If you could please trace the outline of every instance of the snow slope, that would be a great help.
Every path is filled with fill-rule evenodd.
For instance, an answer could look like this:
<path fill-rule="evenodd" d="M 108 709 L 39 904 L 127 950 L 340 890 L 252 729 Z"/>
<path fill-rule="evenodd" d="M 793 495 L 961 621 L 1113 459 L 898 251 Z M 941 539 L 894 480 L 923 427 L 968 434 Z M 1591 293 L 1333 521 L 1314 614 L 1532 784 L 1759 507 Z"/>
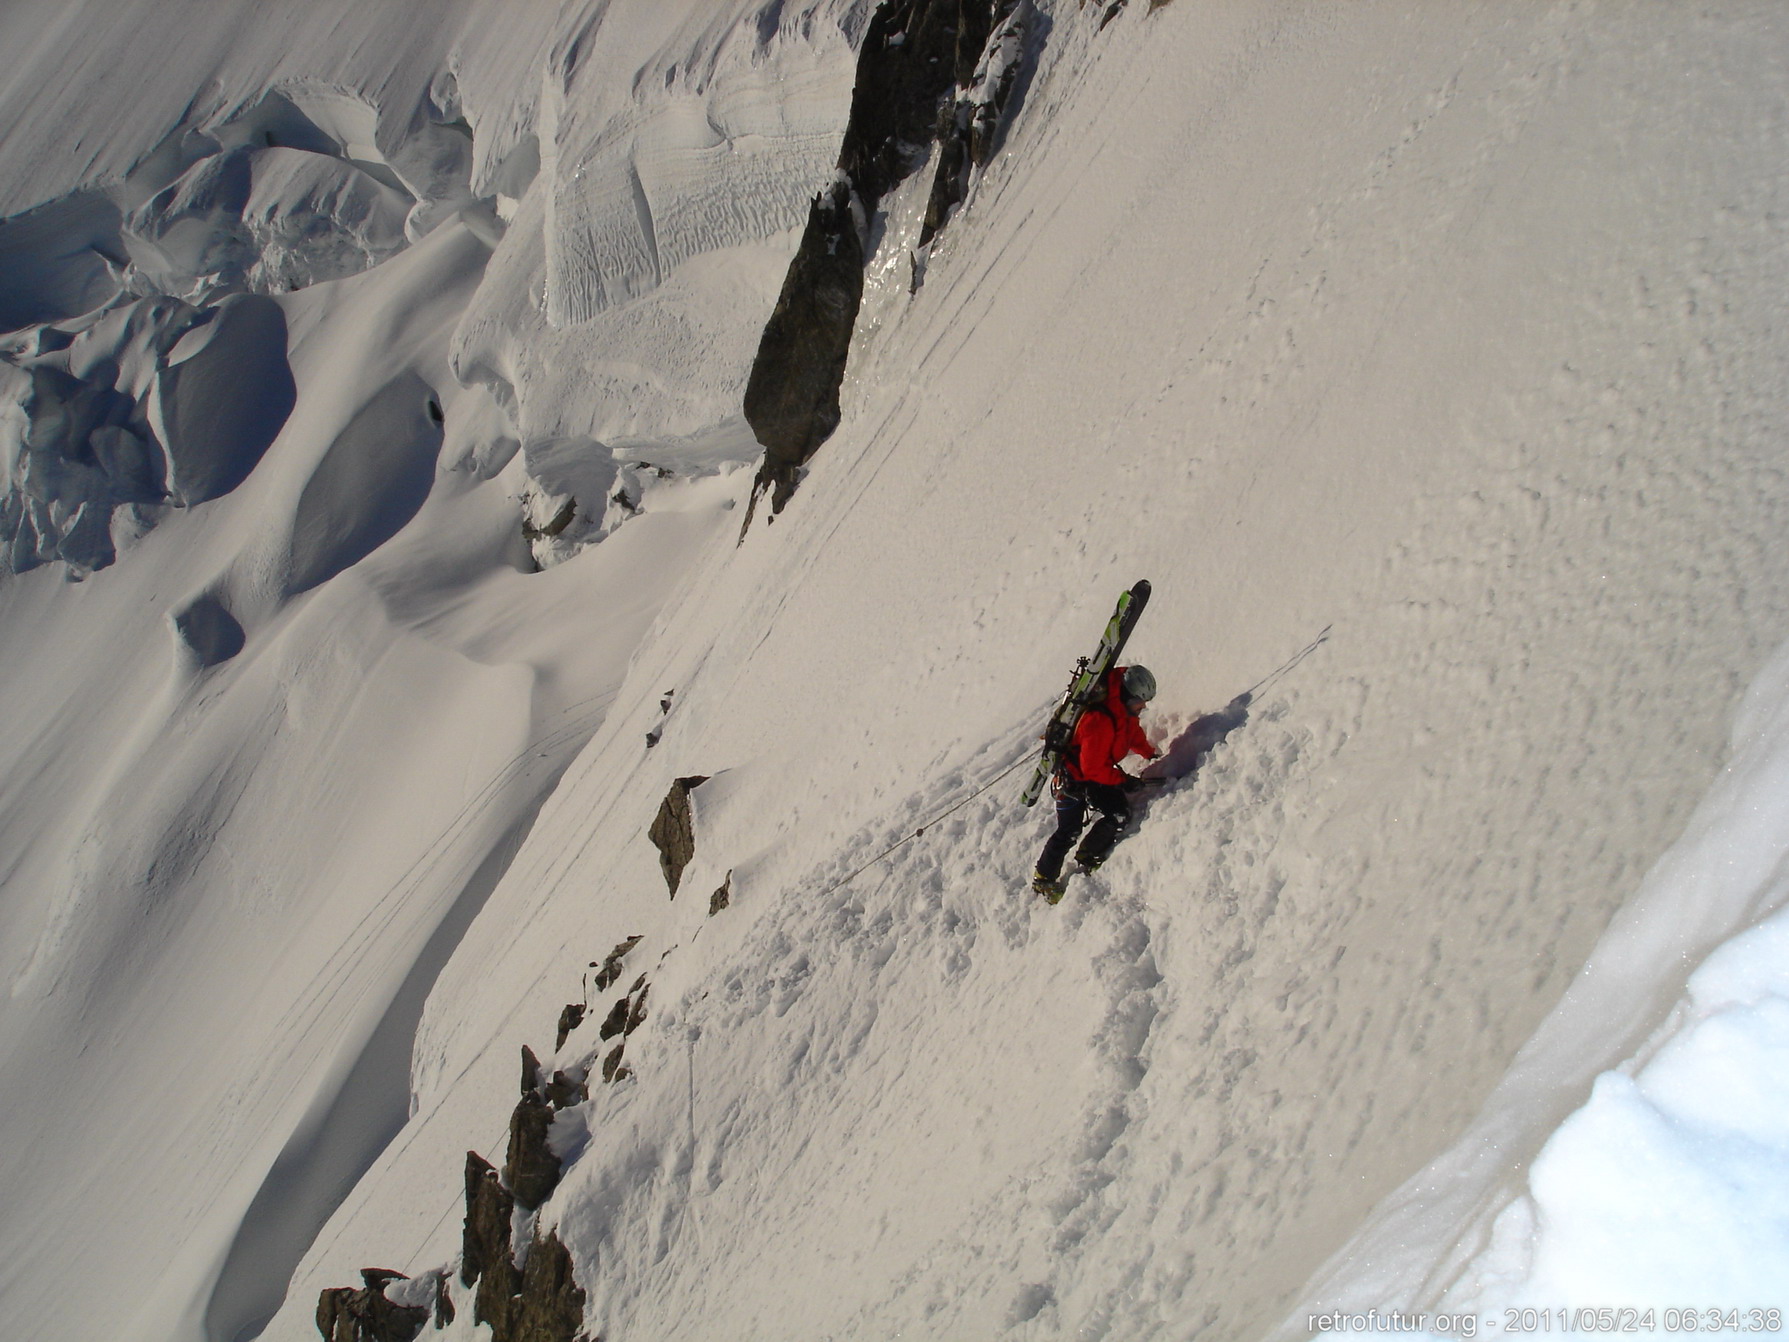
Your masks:
<path fill-rule="evenodd" d="M 1789 1149 L 1782 1099 L 1789 1034 L 1782 951 L 1789 915 L 1784 909 L 1784 805 L 1789 802 L 1787 654 L 1780 648 L 1748 695 L 1735 723 L 1732 758 L 1678 840 L 1616 916 L 1561 1001 L 1523 1049 L 1466 1134 L 1392 1195 L 1319 1277 L 1281 1333 L 1392 1331 L 1459 1336 L 1469 1328 L 1595 1332 L 1778 1331 L 1789 1302 L 1789 1242 L 1782 1216 Z M 1610 1023 L 1660 1022 L 1636 1049 Z M 1510 1151 L 1536 1153 L 1513 1169 Z"/>
<path fill-rule="evenodd" d="M 358 1268 L 452 1269 L 467 1148 L 499 1160 L 522 1044 L 547 1057 L 554 1021 L 611 945 L 642 936 L 594 1017 L 644 972 L 651 1004 L 618 1080 L 554 1124 L 566 1180 L 541 1213 L 573 1249 L 592 1337 L 1258 1337 L 1341 1270 L 1367 1300 L 1411 1300 L 1434 1263 L 1374 1248 L 1372 1211 L 1462 1136 L 1718 773 L 1738 697 L 1789 632 L 1783 535 L 1784 19 L 1771 7 L 1234 3 L 1100 11 L 1039 2 L 1027 32 L 1032 67 L 1002 148 L 909 287 L 924 183 L 888 201 L 837 432 L 783 516 L 740 537 L 738 393 L 805 205 L 837 146 L 865 4 L 482 6 L 467 1 L 418 26 L 403 6 L 35 8 L 7 15 L 5 210 L 53 202 L 102 235 L 157 144 L 225 140 L 274 85 L 324 140 L 308 151 L 405 194 L 405 246 L 355 275 L 225 268 L 186 297 L 254 290 L 286 321 L 294 394 L 280 431 L 236 488 L 112 528 L 118 561 L 73 584 L 60 560 L 0 580 L 9 715 L 0 734 L 0 938 L 11 995 L 0 1007 L 0 1298 L 42 1338 L 303 1338 L 321 1288 L 354 1283 Z M 1038 721 L 1120 589 L 1147 575 L 1157 594 L 1131 649 L 1164 685 L 1147 721 L 1169 756 L 1141 832 L 1054 910 L 1022 891 L 1047 820 L 1014 804 Z M 1491 1174 L 1506 1184 L 1591 1084 L 1662 1024 L 1693 963 L 1640 957 L 1643 1007 L 1585 1016 L 1598 1052 L 1532 1093 Z M 0 223 L 6 299 L 33 324 L 148 281 L 86 251 L 50 266 L 40 230 Z M 671 901 L 644 832 L 673 778 L 695 775 L 696 858 Z M 1434 1219 L 1435 1260 L 1484 1222 L 1478 1201 Z M 147 91 L 90 92 L 146 41 Z M 580 520 L 561 544 L 523 539 L 571 498 Z M 600 1060 L 593 1020 L 566 1040 L 560 1067 Z M 1707 948 L 1767 910 L 1738 905 L 1698 933 Z M 302 217 L 343 197 L 281 189 Z M 1677 918 L 1669 883 L 1633 916 Z"/>

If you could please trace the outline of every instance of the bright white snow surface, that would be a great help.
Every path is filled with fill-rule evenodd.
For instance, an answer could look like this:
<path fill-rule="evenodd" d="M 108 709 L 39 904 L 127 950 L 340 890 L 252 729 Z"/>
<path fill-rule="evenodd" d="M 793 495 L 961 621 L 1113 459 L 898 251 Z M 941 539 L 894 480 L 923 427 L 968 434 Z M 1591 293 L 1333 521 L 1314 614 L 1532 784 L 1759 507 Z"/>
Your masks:
<path fill-rule="evenodd" d="M 1776 1333 L 1789 1307 L 1789 909 L 1789 647 L 1759 677 L 1736 723 L 1732 757 L 1684 833 L 1614 920 L 1561 1002 L 1530 1040 L 1467 1134 L 1394 1195 L 1320 1277 L 1282 1335 L 1379 1333 L 1448 1336 L 1540 1331 L 1673 1335 L 1695 1331 Z M 1659 1029 L 1616 1068 L 1595 1074 L 1619 1049 L 1612 1021 L 1660 1021 Z M 1665 1013 L 1665 996 L 1699 960 L 1682 998 Z M 1577 1101 L 1594 1075 L 1588 1101 L 1562 1121 L 1558 1110 Z M 1541 1146 L 1523 1176 L 1512 1156 Z M 1746 930 L 1706 952 L 1732 926 Z"/>
<path fill-rule="evenodd" d="M 888 200 L 838 430 L 783 516 L 737 540 L 749 478 L 738 396 L 806 207 L 837 155 L 866 0 L 408 4 L 88 1 L 0 11 L 0 246 L 7 549 L 0 637 L 0 1317 L 37 1340 L 310 1337 L 317 1292 L 371 1267 L 454 1270 L 465 1150 L 500 1159 L 524 1043 L 547 1057 L 558 1012 L 617 941 L 642 936 L 593 1018 L 642 973 L 652 986 L 629 1069 L 554 1124 L 566 1179 L 540 1216 L 572 1247 L 592 1338 L 1234 1338 L 1305 1329 L 1301 1302 L 1494 1310 L 1508 1303 L 1640 1305 L 1642 1285 L 1574 1274 L 1588 1257 L 1674 1257 L 1676 1306 L 1750 1308 L 1782 1273 L 1781 964 L 1774 921 L 1700 962 L 1777 905 L 1776 844 L 1739 827 L 1781 805 L 1783 666 L 1765 663 L 1789 635 L 1789 335 L 1789 16 L 1777 5 L 1247 3 L 1031 7 L 1019 99 L 998 154 L 910 283 L 924 180 Z M 1146 575 L 1157 593 L 1131 648 L 1164 686 L 1146 721 L 1168 756 L 1141 830 L 1054 909 L 1023 889 L 1048 819 L 1015 803 L 1041 716 L 1124 586 Z M 695 774 L 696 858 L 671 902 L 645 831 L 673 778 Z M 228 320 L 272 332 L 283 320 L 292 382 L 266 440 L 239 387 L 264 380 L 267 341 L 222 341 Z M 1631 1198 L 1701 1217 L 1695 1257 L 1606 1203 L 1618 1155 Z M 600 1059 L 594 1019 L 568 1038 L 558 1067 Z M 460 1291 L 453 1339 L 483 1335 Z M 569 531 L 526 539 L 571 499 Z"/>

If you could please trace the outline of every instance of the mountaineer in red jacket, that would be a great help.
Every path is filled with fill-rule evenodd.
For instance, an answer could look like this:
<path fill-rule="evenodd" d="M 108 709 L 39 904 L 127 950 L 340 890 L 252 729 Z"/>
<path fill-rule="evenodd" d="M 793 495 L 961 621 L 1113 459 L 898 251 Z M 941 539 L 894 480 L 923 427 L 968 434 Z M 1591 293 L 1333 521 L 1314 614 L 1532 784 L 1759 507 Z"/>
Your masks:
<path fill-rule="evenodd" d="M 1050 903 L 1059 902 L 1065 889 L 1061 874 L 1066 856 L 1084 827 L 1089 809 L 1099 811 L 1100 817 L 1075 851 L 1075 860 L 1085 871 L 1097 868 L 1111 852 L 1131 818 L 1129 793 L 1139 781 L 1117 766 L 1132 753 L 1153 760 L 1158 754 L 1143 732 L 1138 715 L 1157 690 L 1153 675 L 1144 666 L 1115 667 L 1106 674 L 1104 701 L 1084 711 L 1075 728 L 1054 785 L 1058 824 L 1039 857 L 1032 887 Z"/>

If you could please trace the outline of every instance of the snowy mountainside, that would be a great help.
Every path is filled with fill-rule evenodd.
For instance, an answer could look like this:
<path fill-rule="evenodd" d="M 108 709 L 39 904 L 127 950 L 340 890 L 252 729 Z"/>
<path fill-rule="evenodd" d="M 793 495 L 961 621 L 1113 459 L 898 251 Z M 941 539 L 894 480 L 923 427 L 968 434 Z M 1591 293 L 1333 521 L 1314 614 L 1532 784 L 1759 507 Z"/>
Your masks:
<path fill-rule="evenodd" d="M 454 1281 L 451 1338 L 487 1336 L 458 1277 L 466 1150 L 501 1164 L 522 1046 L 590 1086 L 551 1126 L 562 1182 L 515 1234 L 551 1231 L 570 1249 L 589 1337 L 1233 1337 L 1267 1333 L 1382 1200 L 1458 1138 L 1721 767 L 1737 698 L 1789 629 L 1783 524 L 1783 19 L 1763 5 L 1676 12 L 1546 6 L 1401 6 L 1031 7 L 1025 89 L 999 151 L 918 265 L 924 172 L 884 199 L 837 430 L 784 513 L 739 534 L 748 481 L 737 399 L 808 198 L 829 180 L 867 5 L 466 5 L 419 26 L 401 5 L 236 13 L 163 7 L 140 29 L 165 59 L 138 113 L 76 98 L 65 64 L 17 61 L 0 94 L 19 128 L 0 148 L 9 202 L 85 212 L 174 133 L 212 136 L 274 89 L 374 182 L 411 200 L 401 249 L 285 294 L 246 264 L 179 301 L 275 304 L 287 328 L 291 410 L 233 489 L 141 504 L 105 566 L 49 558 L 0 581 L 5 679 L 0 1120 L 6 1136 L 0 1292 L 39 1337 L 314 1337 L 318 1295 L 374 1265 Z M 1022 891 L 1047 820 L 1013 803 L 1039 719 L 1121 588 L 1147 575 L 1157 594 L 1130 650 L 1164 685 L 1147 719 L 1169 757 L 1140 832 L 1053 910 Z M 150 303 L 105 257 L 82 262 L 14 366 L 67 354 L 92 302 Z M 134 28 L 40 12 L 5 19 L 21 50 L 118 63 Z M 672 900 L 646 830 L 674 780 L 691 778 L 695 854 Z M 556 1055 L 552 1026 L 610 948 L 640 936 Z M 471 144 L 426 190 L 397 161 L 446 133 Z M 598 1023 L 648 986 L 612 1082 Z M 0 225 L 8 284 L 44 247 L 15 217 Z M 285 217 L 341 217 L 343 196 L 291 187 Z M 1611 1062 L 1659 1020 L 1605 1021 Z M 1665 1011 L 1693 965 L 1665 962 L 1648 1002 Z M 146 411 L 107 401 L 141 442 L 167 445 Z M 149 341 L 138 363 L 158 375 L 185 362 Z M 162 250 L 191 281 L 210 252 Z"/>
<path fill-rule="evenodd" d="M 794 216 L 747 201 L 703 237 L 742 263 L 719 267 L 690 255 L 631 309 L 630 384 L 671 387 L 679 412 L 653 415 L 617 457 L 595 434 L 631 422 L 640 404 L 577 420 L 585 474 L 610 485 L 655 456 L 626 524 L 580 567 L 537 574 L 522 525 L 524 500 L 558 485 L 528 472 L 553 457 L 560 384 L 597 403 L 578 361 L 525 341 L 533 366 L 508 362 L 496 324 L 468 325 L 474 311 L 537 326 L 548 254 L 537 211 L 552 176 L 503 169 L 528 149 L 545 84 L 578 85 L 555 41 L 556 8 L 483 19 L 452 74 L 443 48 L 401 40 L 416 24 L 403 7 L 361 8 L 320 29 L 298 11 L 233 15 L 220 44 L 214 5 L 139 30 L 98 5 L 86 58 L 123 66 L 156 52 L 164 81 L 139 105 L 124 86 L 70 116 L 84 143 L 106 140 L 78 200 L 97 200 L 105 245 L 73 260 L 27 216 L 3 227 L 9 285 L 75 271 L 102 289 L 71 289 L 10 344 L 21 372 L 113 417 L 99 429 L 21 397 L 6 480 L 24 541 L 4 592 L 8 681 L 17 713 L 6 732 L 5 1073 L 8 1131 L 32 1156 L 8 1168 L 9 1311 L 39 1320 L 40 1336 L 230 1336 L 257 1331 L 340 1192 L 403 1125 L 410 1104 L 406 1063 L 424 996 L 558 775 L 612 705 L 622 670 L 692 548 L 730 527 L 728 473 L 742 455 L 736 397 Z M 358 273 L 265 294 L 243 252 L 254 200 L 200 191 L 207 165 L 240 151 L 256 166 L 296 153 L 351 168 L 414 198 L 397 253 Z M 640 126 L 707 100 L 749 105 L 753 82 L 792 85 L 780 126 L 792 175 L 826 116 L 826 12 L 785 6 L 790 33 L 750 8 L 680 10 L 711 46 L 703 66 L 664 5 L 652 24 L 692 71 L 683 87 L 657 76 L 630 110 Z M 257 342 L 215 338 L 243 304 L 278 315 L 289 398 L 253 450 L 219 422 L 235 403 L 265 411 L 277 396 Z M 205 233 L 146 278 L 125 236 L 167 178 L 184 180 L 159 218 L 197 219 Z M 38 162 L 69 143 L 20 135 L 6 149 L 56 209 L 68 183 Z M 134 496 L 93 466 L 100 429 L 142 448 Z M 9 68 L 7 95 L 31 109 L 69 89 L 44 63 Z M 78 1318 L 58 1315 L 77 1264 L 106 1263 L 107 1285 Z M 230 489 L 181 491 L 187 460 L 242 465 Z M 653 29 L 621 23 L 609 58 L 654 60 Z M 778 127 L 745 118 L 741 160 L 778 148 Z M 318 197 L 286 193 L 293 227 L 327 224 Z M 586 141 L 562 132 L 547 167 L 576 171 Z M 180 388 L 195 391 L 185 439 L 161 411 Z M 835 96 L 849 96 L 849 44 L 834 22 Z M 61 1091 L 31 1082 L 75 1054 L 88 1059 Z M 97 1220 L 82 1188 L 132 1189 Z M 63 12 L 37 36 L 46 50 L 78 29 Z M 456 372 L 456 331 L 489 363 Z M 477 100 L 520 49 L 497 106 Z M 446 177 L 423 172 L 444 135 L 451 150 Z M 480 309 L 487 271 L 514 291 Z M 102 1095 L 129 1096 L 126 1125 Z M 602 521 L 607 490 L 580 501 Z M 177 299 L 158 292 L 186 264 Z"/>

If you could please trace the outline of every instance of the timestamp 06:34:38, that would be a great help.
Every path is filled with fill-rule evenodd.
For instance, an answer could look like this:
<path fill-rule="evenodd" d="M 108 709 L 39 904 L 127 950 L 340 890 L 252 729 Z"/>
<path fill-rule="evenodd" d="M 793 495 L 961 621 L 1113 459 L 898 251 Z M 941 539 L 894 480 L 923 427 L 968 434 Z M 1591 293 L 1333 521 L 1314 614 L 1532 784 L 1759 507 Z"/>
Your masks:
<path fill-rule="evenodd" d="M 1539 1334 L 1708 1333 L 1778 1333 L 1782 1330 L 1783 1311 L 1778 1307 L 1728 1308 L 1655 1307 L 1564 1307 L 1556 1308 L 1508 1308 L 1485 1322 L 1506 1334 Z"/>

